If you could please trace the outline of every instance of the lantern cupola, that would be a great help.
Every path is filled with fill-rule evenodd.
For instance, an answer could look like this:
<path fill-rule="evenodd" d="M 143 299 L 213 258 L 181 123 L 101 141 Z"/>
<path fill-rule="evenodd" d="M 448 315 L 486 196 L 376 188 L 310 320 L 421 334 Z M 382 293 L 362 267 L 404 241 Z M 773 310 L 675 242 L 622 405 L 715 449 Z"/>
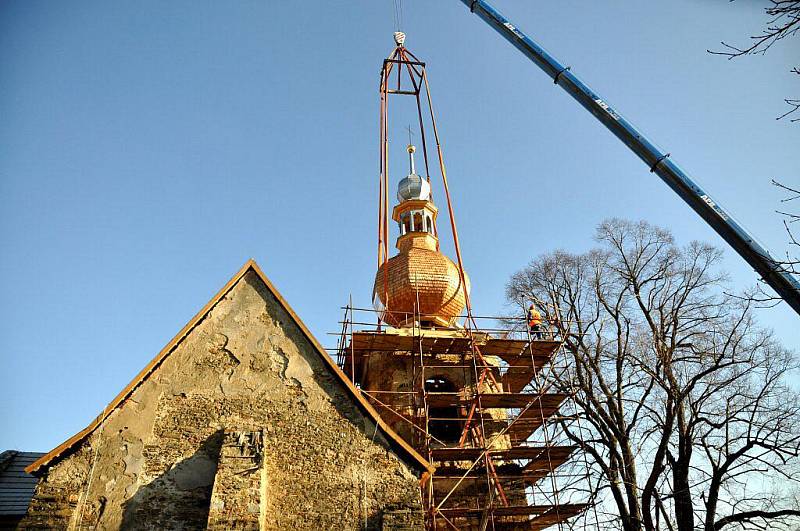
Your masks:
<path fill-rule="evenodd" d="M 399 234 L 396 246 L 400 250 L 415 246 L 422 247 L 434 250 L 438 250 L 438 241 L 436 227 L 437 208 L 431 200 L 431 188 L 427 180 L 416 174 L 414 159 L 415 146 L 409 144 L 407 149 L 409 157 L 409 174 L 400 181 L 398 185 L 397 198 L 399 202 L 393 209 L 392 218 L 398 225 Z"/>

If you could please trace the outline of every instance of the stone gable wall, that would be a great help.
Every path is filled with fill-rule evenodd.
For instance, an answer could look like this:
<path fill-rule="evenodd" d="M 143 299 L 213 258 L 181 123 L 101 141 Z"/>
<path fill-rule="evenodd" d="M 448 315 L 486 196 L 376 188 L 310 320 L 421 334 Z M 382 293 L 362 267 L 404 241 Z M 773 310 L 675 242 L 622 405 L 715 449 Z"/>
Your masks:
<path fill-rule="evenodd" d="M 248 507 L 234 500 L 225 501 L 226 471 L 233 461 L 224 446 L 225 432 L 260 432 L 264 455 L 259 472 L 260 489 L 258 519 L 262 529 L 379 529 L 383 513 L 402 511 L 420 512 L 418 477 L 392 450 L 371 419 L 364 416 L 303 335 L 254 272 L 247 273 L 116 412 L 72 453 L 54 462 L 40 482 L 23 528 L 64 529 L 70 521 L 73 529 L 200 529 L 233 516 L 224 512 Z"/>

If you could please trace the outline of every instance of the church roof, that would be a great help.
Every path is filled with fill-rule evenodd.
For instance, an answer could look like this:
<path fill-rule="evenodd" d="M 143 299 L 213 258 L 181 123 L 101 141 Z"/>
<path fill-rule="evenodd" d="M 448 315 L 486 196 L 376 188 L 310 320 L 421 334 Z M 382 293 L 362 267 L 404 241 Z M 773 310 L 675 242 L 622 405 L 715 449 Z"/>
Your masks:
<path fill-rule="evenodd" d="M 45 454 L 38 452 L 23 452 L 11 450 L 0 453 L 0 519 L 11 517 L 20 517 L 25 515 L 34 492 L 38 479 L 25 472 L 25 468 L 33 463 Z"/>
<path fill-rule="evenodd" d="M 416 468 L 431 473 L 434 469 L 433 465 L 417 452 L 388 425 L 335 363 L 302 321 L 266 276 L 254 260 L 250 259 L 244 265 L 222 288 L 178 333 L 158 354 L 102 411 L 88 426 L 48 453 L 44 455 L 25 468 L 25 472 L 34 473 L 80 443 L 94 431 L 110 414 L 123 405 L 126 400 L 178 346 L 215 306 L 249 271 L 253 271 L 264 283 L 268 289 L 300 329 L 330 372 L 340 381 L 362 412 L 374 421 L 382 431 L 393 448 L 399 455 Z"/>

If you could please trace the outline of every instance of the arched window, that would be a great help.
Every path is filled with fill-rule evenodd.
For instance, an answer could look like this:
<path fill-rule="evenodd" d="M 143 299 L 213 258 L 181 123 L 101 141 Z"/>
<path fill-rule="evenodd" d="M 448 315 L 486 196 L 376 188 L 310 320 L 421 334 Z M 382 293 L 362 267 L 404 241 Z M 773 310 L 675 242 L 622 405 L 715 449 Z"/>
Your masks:
<path fill-rule="evenodd" d="M 401 214 L 400 218 L 401 230 L 401 235 L 406 234 L 412 230 L 410 223 L 410 215 L 407 211 L 406 213 Z"/>
<path fill-rule="evenodd" d="M 427 216 L 426 217 L 427 225 L 426 229 L 427 232 L 433 234 L 433 224 L 432 219 L 430 215 L 429 215 Z"/>
<path fill-rule="evenodd" d="M 458 406 L 446 406 L 442 407 L 428 407 L 429 418 L 428 427 L 431 436 L 445 444 L 458 442 L 461 436 L 462 424 L 461 417 Z M 425 384 L 425 391 L 429 393 L 445 393 L 442 397 L 452 398 L 455 402 L 457 389 L 451 381 L 444 377 L 438 376 L 426 379 Z"/>
<path fill-rule="evenodd" d="M 413 223 L 414 231 L 421 232 L 425 231 L 424 224 L 424 219 L 421 211 L 412 211 L 413 219 Z"/>

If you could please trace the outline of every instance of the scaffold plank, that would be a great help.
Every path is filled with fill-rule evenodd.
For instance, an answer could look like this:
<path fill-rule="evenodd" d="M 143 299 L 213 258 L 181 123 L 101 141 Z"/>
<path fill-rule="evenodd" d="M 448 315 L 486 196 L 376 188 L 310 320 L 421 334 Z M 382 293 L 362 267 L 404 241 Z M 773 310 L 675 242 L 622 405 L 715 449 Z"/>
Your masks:
<path fill-rule="evenodd" d="M 570 457 L 578 448 L 577 446 L 551 446 L 536 458 L 527 463 L 521 470 L 522 475 L 528 477 L 537 477 L 538 479 L 552 472 L 567 461 Z"/>
<path fill-rule="evenodd" d="M 521 413 L 518 417 L 509 419 L 510 425 L 506 432 L 514 442 L 524 441 L 528 439 L 543 423 L 557 412 L 567 396 L 566 394 L 541 394 L 539 399 L 526 410 Z"/>
<path fill-rule="evenodd" d="M 367 352 L 419 351 L 421 341 L 423 355 L 431 355 L 461 354 L 470 352 L 470 338 L 457 336 L 425 335 L 420 336 L 374 331 L 359 331 L 352 334 L 351 343 L 346 346 L 348 350 L 362 353 Z M 483 356 L 498 356 L 510 364 L 514 364 L 521 359 L 534 359 L 539 367 L 548 361 L 557 349 L 560 343 L 556 341 L 544 340 L 525 340 L 489 338 L 486 342 L 478 347 Z"/>
<path fill-rule="evenodd" d="M 434 407 L 447 407 L 468 406 L 476 402 L 482 409 L 523 409 L 527 407 L 526 418 L 534 414 L 549 416 L 545 413 L 553 408 L 557 409 L 566 397 L 566 395 L 549 393 L 545 394 L 521 393 L 483 393 L 470 397 L 465 397 L 456 392 L 430 392 L 425 395 L 428 405 Z"/>
<path fill-rule="evenodd" d="M 491 449 L 485 452 L 493 459 L 498 460 L 514 460 L 518 459 L 527 460 L 547 459 L 548 451 L 552 461 L 552 456 L 563 456 L 568 457 L 576 447 L 544 446 L 516 446 L 516 447 L 500 449 Z M 479 458 L 483 455 L 485 448 L 468 447 L 464 448 L 458 447 L 443 447 L 430 449 L 433 459 L 441 461 L 473 461 Z"/>
<path fill-rule="evenodd" d="M 541 395 L 525 393 L 480 393 L 478 403 L 483 408 L 519 409 L 524 408 L 533 402 L 538 401 Z"/>
<path fill-rule="evenodd" d="M 501 507 L 480 508 L 462 507 L 440 508 L 439 511 L 449 517 L 471 517 L 476 518 L 481 516 L 486 512 L 495 517 L 512 516 L 531 516 L 536 515 L 541 516 L 543 520 L 552 516 L 561 519 L 553 521 L 550 525 L 565 520 L 580 513 L 586 509 L 587 504 L 562 504 L 558 505 L 525 505 Z M 534 518 L 531 522 L 536 522 L 539 518 Z"/>
<path fill-rule="evenodd" d="M 525 340 L 501 339 L 494 338 L 487 340 L 486 344 L 480 347 L 481 353 L 488 356 L 495 356 L 499 357 L 510 364 L 517 364 L 518 359 L 544 356 L 550 359 L 557 350 L 560 344 L 558 341 L 544 340 L 535 340 L 531 341 Z"/>
<path fill-rule="evenodd" d="M 540 452 L 525 465 L 521 466 L 513 463 L 497 465 L 496 472 L 498 479 L 513 480 L 520 480 L 532 485 L 550 474 L 566 462 L 577 449 L 577 446 L 552 446 L 535 449 Z M 478 466 L 470 468 L 451 465 L 438 467 L 433 477 L 434 481 L 443 480 L 459 479 L 463 477 L 483 477 L 486 473 L 485 466 Z"/>
<path fill-rule="evenodd" d="M 421 339 L 422 349 L 422 353 L 426 355 L 432 354 L 436 355 L 461 354 L 470 351 L 470 339 L 465 337 L 427 337 L 423 336 Z M 419 349 L 419 344 L 415 346 Z"/>
<path fill-rule="evenodd" d="M 588 508 L 589 504 L 562 504 L 557 506 L 553 506 L 550 510 L 544 512 L 536 515 L 530 521 L 530 527 L 531 531 L 541 531 L 557 524 L 564 522 L 568 519 L 578 515 Z"/>
<path fill-rule="evenodd" d="M 531 383 L 537 373 L 551 358 L 548 356 L 535 356 L 532 360 L 522 359 L 518 360 L 518 365 L 507 367 L 501 378 L 501 382 L 503 386 L 503 390 L 507 392 L 521 392 L 527 385 Z"/>
<path fill-rule="evenodd" d="M 390 334 L 379 332 L 353 332 L 352 339 L 349 348 L 358 352 L 378 352 L 382 351 L 386 352 L 397 351 L 410 351 L 414 348 L 415 338 L 410 335 Z"/>
<path fill-rule="evenodd" d="M 370 331 L 368 332 L 354 332 L 350 343 L 347 348 L 358 353 L 379 352 L 419 352 L 421 347 L 423 355 L 437 355 L 462 354 L 470 351 L 470 339 L 466 337 L 453 336 L 425 335 L 419 336 Z"/>
<path fill-rule="evenodd" d="M 526 349 L 530 342 L 527 340 L 505 339 L 501 339 L 491 338 L 493 339 L 488 339 L 484 345 L 480 346 L 481 353 L 490 356 L 517 356 Z"/>

